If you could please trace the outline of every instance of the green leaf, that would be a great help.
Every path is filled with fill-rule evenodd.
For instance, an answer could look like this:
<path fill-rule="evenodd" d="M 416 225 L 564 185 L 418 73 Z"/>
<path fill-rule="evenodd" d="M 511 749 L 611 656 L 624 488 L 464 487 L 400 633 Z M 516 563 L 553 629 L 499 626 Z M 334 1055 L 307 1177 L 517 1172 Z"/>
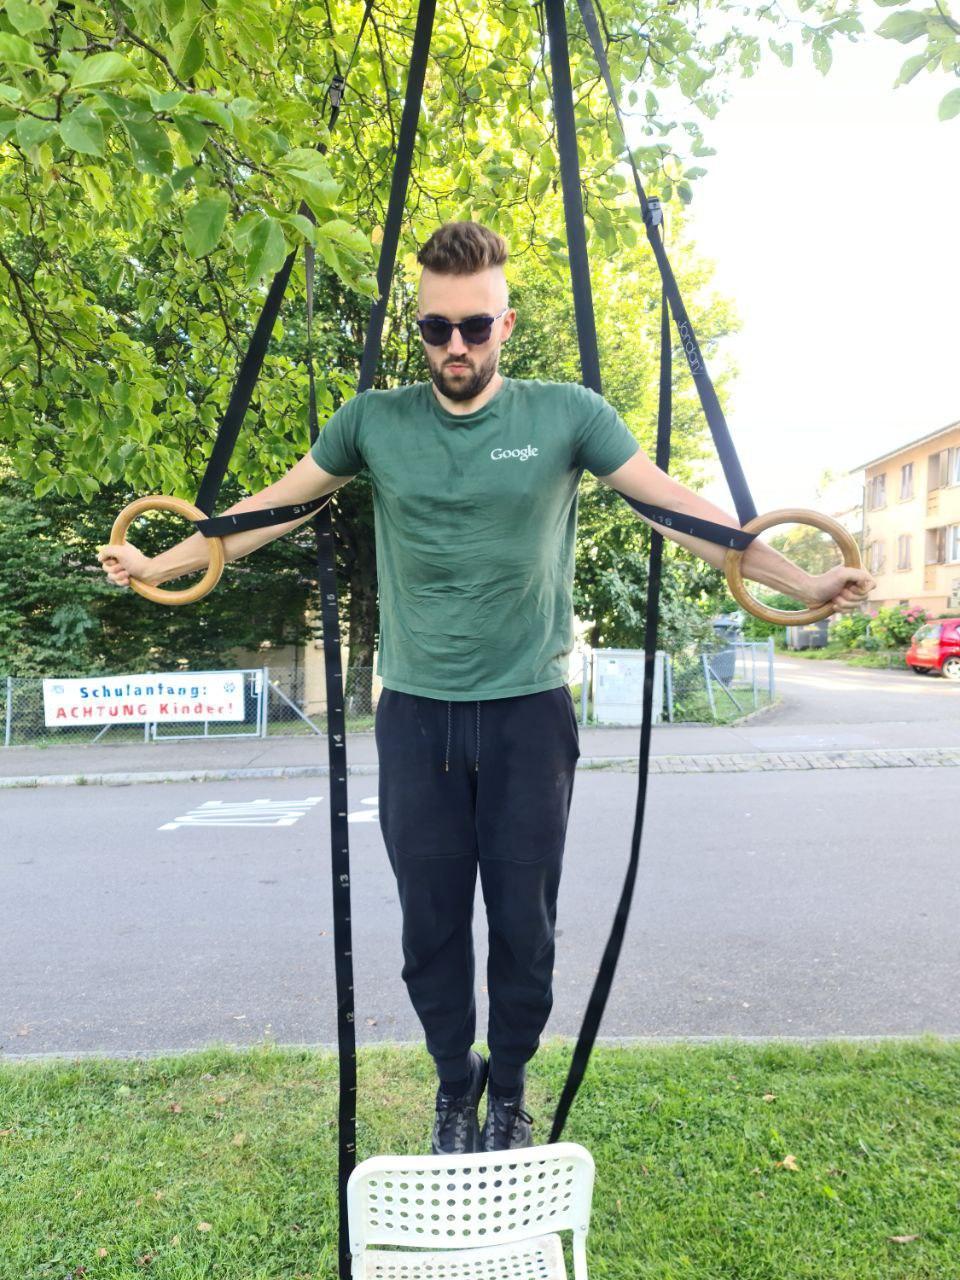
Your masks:
<path fill-rule="evenodd" d="M 60 123 L 60 136 L 67 147 L 78 153 L 98 156 L 103 155 L 105 142 L 103 126 L 98 114 L 88 102 L 82 102 Z"/>
<path fill-rule="evenodd" d="M 913 11 L 906 11 L 890 15 L 877 29 L 877 34 L 889 39 L 894 39 L 901 43 L 908 43 L 926 32 L 928 19 L 924 14 Z"/>
<path fill-rule="evenodd" d="M 960 114 L 960 88 L 952 90 L 942 100 L 939 107 L 939 120 L 944 121 L 953 118 Z"/>
<path fill-rule="evenodd" d="M 174 126 L 182 136 L 191 155 L 196 156 L 202 152 L 209 136 L 209 129 L 198 121 L 187 115 L 177 115 L 173 121 Z"/>
<path fill-rule="evenodd" d="M 229 198 L 225 194 L 218 193 L 202 197 L 184 213 L 184 244 L 191 257 L 198 259 L 211 252 L 222 236 L 230 206 Z"/>
<path fill-rule="evenodd" d="M 249 237 L 249 246 L 246 262 L 246 277 L 249 284 L 256 283 L 263 275 L 275 273 L 282 266 L 288 251 L 281 224 L 273 217 L 263 217 L 254 228 Z"/>
<path fill-rule="evenodd" d="M 161 93 L 148 85 L 147 91 L 151 109 L 155 114 L 169 112 L 176 107 L 188 96 L 184 90 L 173 90 Z"/>
<path fill-rule="evenodd" d="M 20 66 L 38 69 L 44 68 L 32 44 L 21 37 L 5 33 L 0 33 L 0 63 L 7 63 L 13 66 Z"/>
<path fill-rule="evenodd" d="M 287 215 L 283 220 L 283 224 L 296 229 L 310 245 L 316 245 L 316 225 L 310 219 L 298 213 Z"/>
<path fill-rule="evenodd" d="M 793 47 L 792 43 L 788 42 L 782 44 L 770 38 L 768 42 L 769 47 L 777 56 L 785 67 L 791 67 L 793 64 Z"/>
<path fill-rule="evenodd" d="M 530 197 L 534 199 L 538 198 L 544 194 L 550 184 L 551 178 L 551 173 L 542 173 L 533 179 L 530 185 Z"/>
<path fill-rule="evenodd" d="M 814 67 L 822 74 L 827 74 L 832 64 L 832 51 L 828 40 L 822 33 L 818 33 L 813 40 L 812 48 Z"/>
<path fill-rule="evenodd" d="M 689 183 L 685 181 L 680 181 L 677 185 L 677 192 L 683 204 L 690 204 L 693 198 L 693 192 Z"/>
<path fill-rule="evenodd" d="M 322 237 L 329 241 L 340 244 L 357 253 L 368 253 L 370 249 L 370 244 L 366 234 L 342 219 L 333 219 L 318 226 L 317 231 L 318 237 Z"/>
<path fill-rule="evenodd" d="M 275 166 L 278 170 L 307 175 L 313 179 L 321 180 L 330 176 L 330 170 L 324 158 L 319 151 L 311 148 L 293 148 L 275 162 Z"/>
<path fill-rule="evenodd" d="M 125 120 L 124 125 L 130 137 L 134 165 L 141 172 L 157 176 L 163 176 L 173 171 L 173 155 L 170 141 L 164 129 L 155 120 L 143 124 Z"/>
<path fill-rule="evenodd" d="M 18 143 L 25 151 L 29 151 L 47 141 L 57 129 L 57 125 L 55 121 L 37 119 L 30 117 L 24 117 L 17 124 L 15 134 Z"/>
<path fill-rule="evenodd" d="M 931 60 L 930 52 L 912 56 L 903 63 L 899 76 L 895 83 L 895 87 L 904 84 L 908 84 Z"/>
<path fill-rule="evenodd" d="M 194 94 L 185 99 L 183 103 L 183 111 L 216 124 L 232 133 L 233 129 L 233 122 L 229 111 L 224 103 L 218 100 L 202 94 Z"/>
<path fill-rule="evenodd" d="M 39 6 L 26 3 L 25 0 L 6 0 L 6 12 L 12 24 L 20 34 L 25 36 L 45 30 L 48 25 L 48 17 Z"/>
<path fill-rule="evenodd" d="M 104 84 L 133 77 L 137 74 L 136 70 L 126 57 L 113 51 L 93 55 L 81 61 L 72 75 L 70 86 L 72 90 Z"/>
<path fill-rule="evenodd" d="M 206 49 L 199 25 L 194 19 L 188 19 L 186 23 L 182 23 L 170 34 L 176 56 L 175 69 L 182 79 L 187 80 L 195 74 L 206 62 Z"/>

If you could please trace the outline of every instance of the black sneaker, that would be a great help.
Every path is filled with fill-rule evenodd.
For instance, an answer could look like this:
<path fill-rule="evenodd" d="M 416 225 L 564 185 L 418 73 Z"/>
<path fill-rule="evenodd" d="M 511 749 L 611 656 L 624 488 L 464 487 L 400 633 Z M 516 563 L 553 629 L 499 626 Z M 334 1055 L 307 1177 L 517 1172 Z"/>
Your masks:
<path fill-rule="evenodd" d="M 477 1116 L 478 1106 L 486 1085 L 489 1064 L 476 1050 L 471 1050 L 472 1057 L 471 1084 L 466 1094 L 456 1098 L 445 1094 L 438 1088 L 436 1100 L 436 1114 L 432 1135 L 432 1154 L 465 1154 L 480 1151 L 480 1134 Z"/>
<path fill-rule="evenodd" d="M 523 1094 L 516 1100 L 504 1099 L 488 1093 L 487 1111 L 480 1139 L 480 1151 L 512 1150 L 532 1146 L 532 1129 L 533 1117 L 523 1109 Z"/>

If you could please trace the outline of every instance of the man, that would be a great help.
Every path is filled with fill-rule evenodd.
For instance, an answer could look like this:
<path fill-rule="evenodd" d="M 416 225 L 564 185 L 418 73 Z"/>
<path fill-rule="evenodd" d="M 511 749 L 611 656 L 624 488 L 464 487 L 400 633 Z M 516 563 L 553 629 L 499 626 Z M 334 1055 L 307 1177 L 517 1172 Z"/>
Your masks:
<path fill-rule="evenodd" d="M 578 384 L 513 379 L 499 374 L 500 353 L 518 318 L 509 305 L 504 268 L 509 252 L 501 237 L 475 222 L 451 222 L 437 229 L 420 251 L 419 323 L 432 381 L 356 395 L 333 414 L 312 449 L 279 481 L 229 510 L 303 502 L 334 491 L 365 466 L 373 478 L 380 601 L 379 672 L 383 686 L 376 713 L 381 828 L 402 905 L 403 976 L 439 1075 L 431 1148 L 438 1154 L 530 1146 L 532 1117 L 523 1108 L 524 1075 L 551 1010 L 556 906 L 567 820 L 579 747 L 576 715 L 566 681 L 573 631 L 572 590 L 578 485 L 584 470 L 638 500 L 735 527 L 739 522 L 658 470 L 605 399 Z M 743 556 L 743 574 L 812 604 L 852 609 L 874 585 L 867 571 L 839 568 L 813 578 L 757 540 Z M 130 546 L 102 548 L 100 556 L 110 581 L 127 586 L 131 575 L 158 585 L 206 564 L 203 536 L 198 533 L 151 561 Z M 475 1017 L 472 912 L 478 871 L 489 923 L 489 1063 L 474 1049 Z M 235 560 L 304 522 L 300 520 L 225 538 L 226 560 Z M 664 533 L 719 568 L 726 552 L 718 545 L 663 527 Z M 489 1072 L 489 1094 L 482 1132 L 476 1115 Z"/>

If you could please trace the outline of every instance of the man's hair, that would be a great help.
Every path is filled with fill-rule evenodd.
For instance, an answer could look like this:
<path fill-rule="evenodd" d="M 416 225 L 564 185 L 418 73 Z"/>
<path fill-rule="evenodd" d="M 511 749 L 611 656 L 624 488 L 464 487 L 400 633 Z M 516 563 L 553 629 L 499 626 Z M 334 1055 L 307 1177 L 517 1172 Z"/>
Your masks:
<path fill-rule="evenodd" d="M 467 275 L 476 273 L 491 267 L 503 267 L 509 256 L 508 244 L 501 236 L 479 223 L 471 221 L 452 221 L 444 224 L 435 230 L 417 254 L 417 263 L 433 272 L 448 275 Z"/>

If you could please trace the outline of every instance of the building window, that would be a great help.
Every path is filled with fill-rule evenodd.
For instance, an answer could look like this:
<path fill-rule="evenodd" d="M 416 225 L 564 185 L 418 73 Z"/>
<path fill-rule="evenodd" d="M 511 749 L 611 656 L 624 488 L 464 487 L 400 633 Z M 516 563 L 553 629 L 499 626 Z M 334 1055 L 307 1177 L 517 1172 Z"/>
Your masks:
<path fill-rule="evenodd" d="M 883 569 L 885 556 L 884 553 L 884 543 L 879 540 L 870 543 L 868 550 L 868 566 L 871 573 L 880 573 Z"/>
<path fill-rule="evenodd" d="M 868 511 L 886 506 L 885 473 L 868 479 L 866 487 L 867 505 Z"/>
<path fill-rule="evenodd" d="M 926 530 L 926 548 L 925 561 L 927 565 L 944 563 L 946 558 L 946 526 L 930 529 Z"/>
<path fill-rule="evenodd" d="M 907 500 L 913 498 L 913 463 L 912 462 L 902 466 L 900 476 L 900 500 Z"/>
<path fill-rule="evenodd" d="M 929 456 L 928 477 L 928 493 L 945 486 L 960 485 L 960 447 L 952 447 Z"/>
<path fill-rule="evenodd" d="M 911 535 L 906 534 L 898 536 L 898 561 L 897 566 L 898 570 L 909 570 L 911 567 Z"/>
<path fill-rule="evenodd" d="M 946 556 L 947 561 L 952 562 L 960 561 L 960 524 L 954 524 L 946 528 L 947 539 Z"/>

